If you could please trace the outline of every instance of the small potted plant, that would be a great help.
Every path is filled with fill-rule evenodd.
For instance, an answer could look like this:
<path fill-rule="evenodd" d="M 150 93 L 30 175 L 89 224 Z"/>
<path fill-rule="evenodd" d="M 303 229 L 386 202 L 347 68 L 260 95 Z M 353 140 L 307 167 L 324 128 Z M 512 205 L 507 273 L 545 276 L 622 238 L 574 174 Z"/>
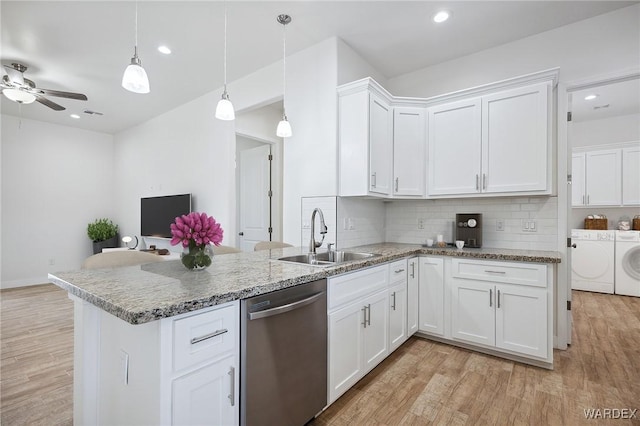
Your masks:
<path fill-rule="evenodd" d="M 88 223 L 87 231 L 88 237 L 93 241 L 93 254 L 101 253 L 103 248 L 111 248 L 118 247 L 118 225 L 114 224 L 111 220 L 104 218 L 100 219 L 96 219 L 93 223 Z"/>

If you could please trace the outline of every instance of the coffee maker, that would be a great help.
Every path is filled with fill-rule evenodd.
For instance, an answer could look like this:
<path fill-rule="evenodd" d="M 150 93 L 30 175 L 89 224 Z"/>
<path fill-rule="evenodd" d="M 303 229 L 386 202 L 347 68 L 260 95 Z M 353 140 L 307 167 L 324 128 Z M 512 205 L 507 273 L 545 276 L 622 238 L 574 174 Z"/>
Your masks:
<path fill-rule="evenodd" d="M 478 213 L 469 213 L 465 214 L 456 214 L 455 233 L 455 240 L 461 240 L 465 243 L 464 247 L 475 248 L 481 248 L 482 244 L 482 214 Z"/>

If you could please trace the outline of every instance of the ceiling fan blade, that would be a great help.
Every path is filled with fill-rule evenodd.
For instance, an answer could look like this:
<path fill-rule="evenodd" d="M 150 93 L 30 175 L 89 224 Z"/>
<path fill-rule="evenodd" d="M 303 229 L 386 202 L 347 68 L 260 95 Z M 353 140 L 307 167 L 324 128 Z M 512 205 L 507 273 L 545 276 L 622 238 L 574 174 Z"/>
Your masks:
<path fill-rule="evenodd" d="M 83 94 L 68 92 L 45 89 L 37 88 L 33 90 L 36 90 L 37 94 L 44 95 L 60 97 L 65 98 L 78 100 L 82 100 L 87 101 L 87 96 Z"/>
<path fill-rule="evenodd" d="M 8 65 L 4 65 L 5 70 L 7 74 L 9 80 L 12 84 L 20 86 L 24 85 L 24 80 L 23 73 Z"/>
<path fill-rule="evenodd" d="M 36 101 L 54 110 L 59 111 L 65 110 L 66 108 L 54 102 L 53 102 L 46 98 L 40 95 L 36 95 Z"/>

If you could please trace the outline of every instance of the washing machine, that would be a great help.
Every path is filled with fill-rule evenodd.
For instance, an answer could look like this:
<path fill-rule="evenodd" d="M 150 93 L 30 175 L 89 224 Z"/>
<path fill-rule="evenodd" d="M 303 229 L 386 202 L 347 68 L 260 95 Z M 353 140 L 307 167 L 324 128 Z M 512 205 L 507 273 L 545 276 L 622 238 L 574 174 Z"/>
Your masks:
<path fill-rule="evenodd" d="M 576 246 L 572 253 L 572 280 L 571 285 L 573 290 L 581 290 L 613 294 L 614 290 L 615 254 L 615 230 L 595 230 L 573 229 L 571 235 L 572 241 Z"/>
<path fill-rule="evenodd" d="M 616 263 L 615 272 L 615 294 L 640 297 L 640 231 L 616 231 L 616 248 L 615 259 Z"/>

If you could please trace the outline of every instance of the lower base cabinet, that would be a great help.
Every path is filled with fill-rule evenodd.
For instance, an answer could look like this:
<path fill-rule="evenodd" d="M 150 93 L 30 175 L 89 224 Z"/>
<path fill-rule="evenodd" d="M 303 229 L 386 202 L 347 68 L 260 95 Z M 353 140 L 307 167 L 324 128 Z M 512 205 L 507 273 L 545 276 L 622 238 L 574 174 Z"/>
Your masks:
<path fill-rule="evenodd" d="M 392 352 L 404 343 L 408 339 L 407 330 L 407 284 L 405 279 L 405 282 L 401 282 L 392 286 L 389 290 L 389 352 Z"/>
<path fill-rule="evenodd" d="M 452 261 L 451 298 L 451 338 L 455 340 L 492 347 L 518 355 L 543 359 L 550 359 L 550 322 L 549 318 L 550 300 L 546 277 L 546 265 L 469 261 L 463 261 L 455 259 Z"/>
<path fill-rule="evenodd" d="M 439 336 L 444 336 L 445 330 L 444 296 L 445 292 L 444 269 L 444 259 L 435 257 L 419 257 L 419 331 Z"/>
<path fill-rule="evenodd" d="M 235 411 L 237 404 L 234 393 L 235 368 L 235 356 L 230 356 L 175 380 L 172 385 L 172 404 L 173 408 L 172 419 L 172 425 L 233 425 L 235 421 Z"/>

